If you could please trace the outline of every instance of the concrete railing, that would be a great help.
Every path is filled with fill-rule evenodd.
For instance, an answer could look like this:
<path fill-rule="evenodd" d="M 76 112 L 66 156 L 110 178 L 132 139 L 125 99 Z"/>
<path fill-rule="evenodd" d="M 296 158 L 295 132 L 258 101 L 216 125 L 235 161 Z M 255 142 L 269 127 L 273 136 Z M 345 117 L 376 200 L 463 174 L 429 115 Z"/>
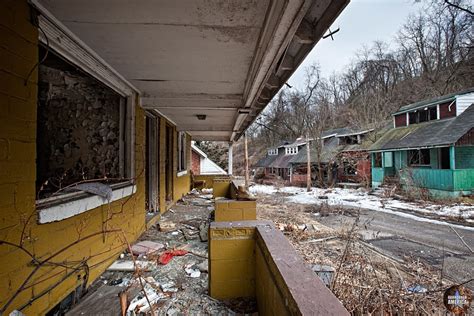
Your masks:
<path fill-rule="evenodd" d="M 305 264 L 286 238 L 270 221 L 253 221 L 215 222 L 211 223 L 209 234 L 209 285 L 210 295 L 217 299 L 256 298 L 259 315 L 349 315 L 341 303 L 312 270 Z"/>
<path fill-rule="evenodd" d="M 226 175 L 216 174 L 208 174 L 206 175 L 193 175 L 193 181 L 196 182 L 201 182 L 202 184 L 203 185 L 199 188 L 206 188 L 208 189 L 213 188 L 214 184 L 214 180 L 230 180 L 230 176 Z"/>
<path fill-rule="evenodd" d="M 230 179 L 215 179 L 213 189 L 215 201 L 215 222 L 228 221 L 256 220 L 256 201 L 251 199 L 242 199 L 239 196 L 238 188 L 236 183 Z"/>

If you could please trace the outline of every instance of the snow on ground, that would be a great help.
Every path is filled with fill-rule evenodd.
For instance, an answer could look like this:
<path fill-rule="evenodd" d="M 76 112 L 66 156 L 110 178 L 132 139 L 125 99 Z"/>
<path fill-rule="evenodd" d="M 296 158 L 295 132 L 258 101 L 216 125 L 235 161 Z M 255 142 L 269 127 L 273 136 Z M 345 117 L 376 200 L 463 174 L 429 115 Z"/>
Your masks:
<path fill-rule="evenodd" d="M 305 188 L 293 187 L 285 187 L 279 188 L 268 185 L 255 185 L 250 187 L 250 192 L 254 194 L 269 194 L 282 193 L 293 194 L 286 198 L 290 202 L 305 204 L 318 204 L 327 203 L 331 205 L 351 206 L 352 207 L 384 212 L 413 219 L 418 221 L 422 221 L 445 225 L 457 226 L 439 220 L 429 219 L 405 212 L 412 211 L 433 215 L 459 217 L 466 219 L 469 223 L 474 223 L 474 206 L 466 205 L 442 205 L 426 203 L 422 206 L 415 203 L 407 202 L 391 198 L 386 198 L 374 195 L 369 195 L 367 190 L 361 189 L 346 189 L 340 188 L 326 189 L 314 188 L 308 193 Z M 474 227 L 469 227 L 461 226 L 465 229 L 474 230 Z M 320 199 L 319 196 L 327 196 L 327 199 Z"/>

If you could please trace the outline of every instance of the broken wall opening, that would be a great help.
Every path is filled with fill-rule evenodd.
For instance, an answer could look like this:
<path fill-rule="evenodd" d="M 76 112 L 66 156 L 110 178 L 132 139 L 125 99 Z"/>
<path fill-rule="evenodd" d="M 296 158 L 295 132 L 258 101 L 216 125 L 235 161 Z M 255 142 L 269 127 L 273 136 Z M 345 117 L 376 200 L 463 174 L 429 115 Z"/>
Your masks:
<path fill-rule="evenodd" d="M 84 180 L 97 179 L 103 181 L 106 177 L 108 182 L 117 182 L 126 177 L 124 136 L 126 103 L 124 98 L 88 74 L 70 64 L 50 50 L 46 58 L 38 67 L 37 147 L 37 165 L 36 190 L 38 199 L 47 197 L 68 185 Z M 41 45 L 39 51 L 40 61 L 45 56 L 46 50 Z"/>

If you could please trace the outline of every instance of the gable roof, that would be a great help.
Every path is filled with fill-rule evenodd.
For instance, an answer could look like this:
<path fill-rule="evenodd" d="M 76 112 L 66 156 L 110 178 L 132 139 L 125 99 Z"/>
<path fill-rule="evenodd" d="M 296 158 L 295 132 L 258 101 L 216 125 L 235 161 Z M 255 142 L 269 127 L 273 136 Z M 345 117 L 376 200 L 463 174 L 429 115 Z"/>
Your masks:
<path fill-rule="evenodd" d="M 438 104 L 452 101 L 456 99 L 456 97 L 466 94 L 474 92 L 474 87 L 454 93 L 449 94 L 434 98 L 424 100 L 400 107 L 400 109 L 394 113 L 392 114 L 395 115 L 419 108 Z"/>
<path fill-rule="evenodd" d="M 270 167 L 270 164 L 280 155 L 269 155 L 267 154 L 259 160 L 255 165 L 255 167 Z"/>
<path fill-rule="evenodd" d="M 474 105 L 470 105 L 462 114 L 456 117 L 448 119 L 432 121 L 392 129 L 386 133 L 370 147 L 370 151 L 377 151 L 412 148 L 421 148 L 445 146 L 454 144 L 474 126 Z"/>

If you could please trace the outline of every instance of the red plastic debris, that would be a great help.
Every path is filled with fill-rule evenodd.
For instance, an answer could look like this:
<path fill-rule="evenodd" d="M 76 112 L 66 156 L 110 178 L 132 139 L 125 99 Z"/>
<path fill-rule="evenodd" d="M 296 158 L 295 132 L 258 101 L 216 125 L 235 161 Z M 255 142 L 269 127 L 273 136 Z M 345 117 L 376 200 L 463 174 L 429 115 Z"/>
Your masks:
<path fill-rule="evenodd" d="M 169 263 L 174 256 L 182 256 L 187 254 L 189 252 L 185 250 L 167 250 L 161 254 L 158 260 L 159 263 L 163 265 L 165 265 Z"/>

